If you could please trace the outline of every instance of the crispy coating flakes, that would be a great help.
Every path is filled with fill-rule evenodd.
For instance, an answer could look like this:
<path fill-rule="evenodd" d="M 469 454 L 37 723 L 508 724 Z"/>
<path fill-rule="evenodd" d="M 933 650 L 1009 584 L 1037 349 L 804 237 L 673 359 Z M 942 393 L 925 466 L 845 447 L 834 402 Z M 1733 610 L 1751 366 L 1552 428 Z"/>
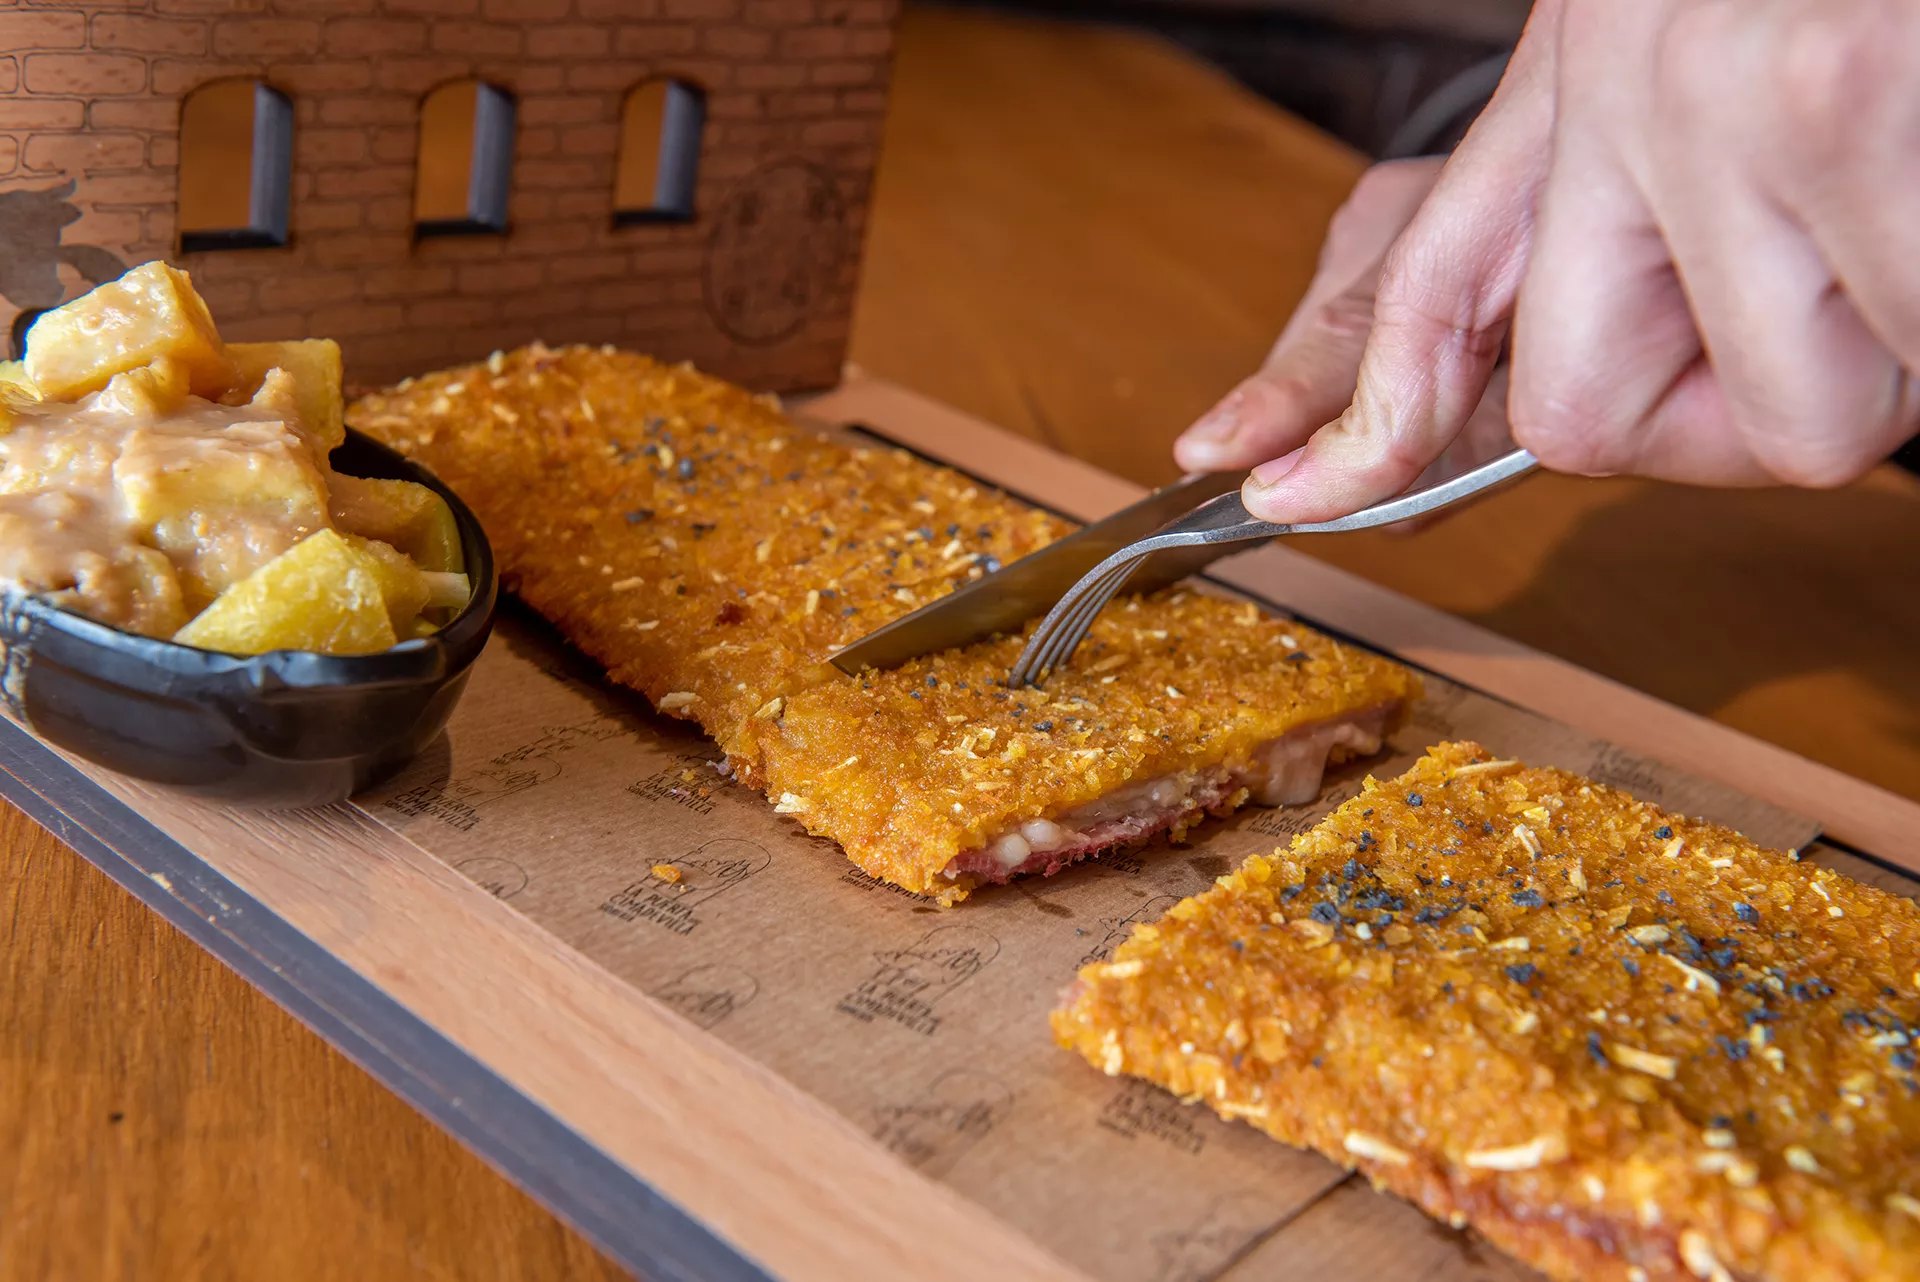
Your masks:
<path fill-rule="evenodd" d="M 1497 1245 L 1557 1278 L 1879 1280 L 1920 1277 L 1920 910 L 1913 903 L 1564 772 L 1497 760 L 1473 744 L 1444 744 L 1392 783 L 1375 782 L 1286 851 L 1255 858 L 1128 939 L 1107 963 L 1086 967 L 1053 1019 L 1057 1039 L 1109 1074 L 1133 1074 L 1361 1171 L 1443 1221 L 1472 1224 Z"/>
<path fill-rule="evenodd" d="M 1228 775 L 1288 731 L 1371 711 L 1395 715 L 1418 691 L 1418 679 L 1403 668 L 1237 602 L 1179 590 L 1109 609 L 1072 663 L 1042 690 L 1009 690 L 1002 683 L 1021 642 L 1009 637 L 853 680 L 823 662 L 839 646 L 1069 532 L 1069 524 L 895 448 L 856 448 L 794 425 L 773 402 L 693 371 L 606 349 L 533 347 L 418 379 L 356 402 L 349 420 L 433 468 L 480 514 L 498 551 L 507 585 L 660 711 L 697 721 L 720 742 L 738 773 L 814 834 L 834 838 L 865 871 L 914 891 L 957 901 L 981 876 L 949 866 L 1025 821 L 1053 819 L 1142 780 Z M 1216 788 L 1170 822 L 1176 827 L 1245 798 Z"/>

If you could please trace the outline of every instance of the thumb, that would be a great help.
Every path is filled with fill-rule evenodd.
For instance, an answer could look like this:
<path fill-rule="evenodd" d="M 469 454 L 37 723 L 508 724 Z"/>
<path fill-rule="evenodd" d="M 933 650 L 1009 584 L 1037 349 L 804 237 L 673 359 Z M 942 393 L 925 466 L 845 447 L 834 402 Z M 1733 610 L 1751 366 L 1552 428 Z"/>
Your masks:
<path fill-rule="evenodd" d="M 1287 524 L 1335 519 L 1402 492 L 1451 445 L 1480 405 L 1506 337 L 1518 284 L 1528 262 L 1535 202 L 1550 159 L 1554 108 L 1554 48 L 1558 8 L 1542 4 L 1535 11 L 1498 92 L 1441 175 L 1440 182 L 1388 256 L 1377 292 L 1374 320 L 1350 404 L 1298 451 L 1256 467 L 1242 492 L 1247 508 L 1256 517 Z"/>

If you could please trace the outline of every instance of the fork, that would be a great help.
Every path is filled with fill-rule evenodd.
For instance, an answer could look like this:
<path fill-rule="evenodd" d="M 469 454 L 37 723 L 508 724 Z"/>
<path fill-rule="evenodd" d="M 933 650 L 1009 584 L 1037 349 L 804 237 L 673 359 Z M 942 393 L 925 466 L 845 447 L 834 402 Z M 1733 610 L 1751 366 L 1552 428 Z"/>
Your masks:
<path fill-rule="evenodd" d="M 1235 545 L 1291 534 L 1344 532 L 1389 525 L 1427 515 L 1526 474 L 1538 466 L 1536 459 L 1525 449 L 1515 449 L 1491 461 L 1431 485 L 1329 521 L 1281 525 L 1251 517 L 1237 491 L 1217 497 L 1107 557 L 1072 586 L 1047 613 L 1011 668 L 1008 684 L 1014 688 L 1041 684 L 1049 673 L 1067 663 L 1100 612 L 1151 558 L 1180 556 L 1182 573 L 1193 573 L 1206 564 L 1239 550 Z"/>

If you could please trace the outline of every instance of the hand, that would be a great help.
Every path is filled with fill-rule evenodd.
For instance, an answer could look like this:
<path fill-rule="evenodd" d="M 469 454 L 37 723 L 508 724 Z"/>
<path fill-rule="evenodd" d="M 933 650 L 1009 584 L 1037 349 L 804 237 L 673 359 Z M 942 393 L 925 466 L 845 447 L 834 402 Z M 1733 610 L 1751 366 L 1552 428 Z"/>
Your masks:
<path fill-rule="evenodd" d="M 1319 427 L 1351 403 L 1373 316 L 1375 294 L 1385 256 L 1439 178 L 1444 160 L 1435 157 L 1385 162 L 1366 170 L 1330 223 L 1315 274 L 1306 293 L 1260 370 L 1235 388 L 1175 442 L 1176 461 L 1187 471 L 1241 471 L 1299 448 Z M 1482 400 L 1435 470 L 1450 475 L 1487 461 L 1513 447 L 1506 416 L 1507 372 L 1497 366 Z M 1390 533 L 1410 533 L 1460 509 L 1458 504 L 1440 513 L 1387 527 Z"/>
<path fill-rule="evenodd" d="M 1907 179 L 1908 121 L 1920 99 L 1911 68 L 1920 14 L 1894 0 L 1733 2 L 1729 0 L 1540 0 L 1499 91 L 1386 258 L 1350 405 L 1309 440 L 1297 425 L 1314 407 L 1301 395 L 1294 415 L 1241 413 L 1269 453 L 1244 490 L 1250 511 L 1281 522 L 1332 518 L 1400 492 L 1457 439 L 1482 402 L 1503 344 L 1511 332 L 1514 382 L 1507 401 L 1515 438 L 1556 470 L 1593 474 L 1628 472 L 1701 483 L 1837 485 L 1863 473 L 1915 432 L 1920 403 L 1906 369 L 1920 363 L 1920 269 Z"/>

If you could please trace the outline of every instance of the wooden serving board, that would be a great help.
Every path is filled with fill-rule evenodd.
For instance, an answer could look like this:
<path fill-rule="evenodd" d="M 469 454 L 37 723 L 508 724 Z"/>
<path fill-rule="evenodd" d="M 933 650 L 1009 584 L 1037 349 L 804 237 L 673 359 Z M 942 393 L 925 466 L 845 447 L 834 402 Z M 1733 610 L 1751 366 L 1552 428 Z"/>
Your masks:
<path fill-rule="evenodd" d="M 1105 1078 L 1051 1045 L 1044 1014 L 1074 969 L 1250 852 L 1280 845 L 1358 785 L 1336 776 L 1318 806 L 1249 811 L 1166 845 L 986 893 L 949 912 L 879 884 L 708 767 L 712 745 L 606 684 L 536 621 L 509 609 L 442 744 L 372 794 L 326 810 L 274 814 L 223 811 L 64 758 L 12 724 L 0 724 L 0 790 L 644 1278 L 1098 1279 L 1102 1282 L 1192 1282 L 1300 1276 L 1525 1277 L 1517 1266 L 1353 1181 L 1346 1172 L 1138 1084 Z M 1502 751 L 1578 769 L 1906 891 L 1920 866 L 1920 808 L 1274 546 L 1218 567 L 1225 584 L 1427 669 L 1431 690 L 1416 719 L 1372 769 L 1385 775 L 1435 738 L 1471 735 Z M 857 424 L 1074 516 L 1093 517 L 1138 497 L 1135 487 L 858 373 L 804 409 L 820 420 Z M 679 870 L 673 885 L 650 875 L 657 863 Z"/>

